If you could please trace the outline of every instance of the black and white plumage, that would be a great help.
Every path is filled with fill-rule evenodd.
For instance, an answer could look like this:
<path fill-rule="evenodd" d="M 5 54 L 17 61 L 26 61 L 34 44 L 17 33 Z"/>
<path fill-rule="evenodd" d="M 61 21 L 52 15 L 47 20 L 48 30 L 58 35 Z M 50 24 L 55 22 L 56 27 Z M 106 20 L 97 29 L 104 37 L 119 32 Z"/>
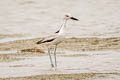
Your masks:
<path fill-rule="evenodd" d="M 48 48 L 48 54 L 50 59 L 51 65 L 51 67 L 57 67 L 56 56 L 56 49 L 58 44 L 62 42 L 65 38 L 66 24 L 69 19 L 76 20 L 77 21 L 79 20 L 73 17 L 69 14 L 68 14 L 66 15 L 65 15 L 63 23 L 60 29 L 53 34 L 46 37 L 45 37 L 36 43 L 37 44 L 42 44 L 46 43 L 50 44 L 55 45 L 54 53 L 55 65 L 53 63 L 50 53 L 50 48 Z"/>
<path fill-rule="evenodd" d="M 38 44 L 47 43 L 51 42 L 57 38 L 57 34 L 52 34 L 54 35 L 51 35 L 41 39 L 41 40 L 36 43 Z"/>

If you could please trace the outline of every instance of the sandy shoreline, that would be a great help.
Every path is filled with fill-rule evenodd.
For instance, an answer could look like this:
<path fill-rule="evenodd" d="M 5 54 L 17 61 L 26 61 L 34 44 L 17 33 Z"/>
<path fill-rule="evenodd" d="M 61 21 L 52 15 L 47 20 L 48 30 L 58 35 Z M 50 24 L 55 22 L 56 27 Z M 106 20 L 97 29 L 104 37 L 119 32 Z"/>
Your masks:
<path fill-rule="evenodd" d="M 63 42 L 57 47 L 62 48 L 75 51 L 88 51 L 103 50 L 120 50 L 120 37 L 114 37 L 112 38 L 68 38 L 63 41 Z M 4 43 L 0 43 L 0 50 L 15 50 L 30 49 L 37 49 L 46 50 L 47 48 L 47 46 L 43 44 L 40 45 L 34 44 L 42 38 L 33 38 L 35 39 L 30 39 L 18 40 Z"/>
<path fill-rule="evenodd" d="M 119 80 L 120 78 L 120 0 L 50 0 L 52 1 L 44 0 L 1 0 L 0 3 L 0 41 L 0 80 Z M 57 52 L 57 59 L 58 65 L 57 70 L 51 70 L 50 63 L 47 52 L 47 45 L 40 45 L 34 44 L 41 39 L 37 37 L 42 37 L 55 32 L 58 30 L 63 22 L 62 20 L 65 13 L 69 13 L 80 20 L 76 22 L 74 21 L 68 21 L 66 30 L 67 28 L 66 35 L 68 38 L 63 41 L 58 47 Z"/>
<path fill-rule="evenodd" d="M 24 37 L 28 35 L 29 34 L 0 34 L 0 39 L 9 38 L 15 38 L 20 37 L 18 38 L 23 37 Z"/>
<path fill-rule="evenodd" d="M 1 77 L 0 80 L 11 80 L 9 79 L 16 80 L 24 80 L 28 79 L 35 80 L 62 80 L 60 79 L 65 80 L 89 80 L 87 79 L 92 80 L 101 80 L 110 79 L 112 77 L 117 76 L 119 79 L 120 74 L 114 73 L 83 73 L 79 74 L 61 74 L 47 75 L 38 75 L 34 76 L 20 77 L 11 78 L 7 78 L 3 79 Z M 117 79 L 115 78 L 114 78 L 115 80 Z"/>
<path fill-rule="evenodd" d="M 0 44 L 0 51 L 18 51 L 15 53 L 11 52 L 4 54 L 0 54 L 0 67 L 1 67 L 0 71 L 4 72 L 0 74 L 1 80 L 5 79 L 6 80 L 12 79 L 13 80 L 21 80 L 30 79 L 34 80 L 41 79 L 47 80 L 58 79 L 62 79 L 64 80 L 69 79 L 67 80 L 71 79 L 75 80 L 80 79 L 86 80 L 90 79 L 95 80 L 99 80 L 112 79 L 112 80 L 120 78 L 119 56 L 120 48 L 120 39 L 119 37 L 115 37 L 113 38 L 68 38 L 63 41 L 58 47 L 57 53 L 57 57 L 59 66 L 57 71 L 51 71 L 49 70 L 50 68 L 48 57 L 46 53 L 47 49 L 47 46 L 45 45 L 36 45 L 35 43 L 42 38 L 38 38 L 19 40 L 9 42 L 1 43 Z M 44 52 L 38 52 L 39 49 Z M 77 65 L 73 64 L 78 61 Z M 52 76 L 50 76 L 46 74 L 50 74 Z M 104 68 L 107 66 L 109 68 Z"/>
<path fill-rule="evenodd" d="M 77 54 L 72 52 L 72 54 L 67 53 L 61 54 L 57 54 L 58 67 L 56 71 L 54 70 L 55 69 L 51 70 L 48 57 L 47 55 L 38 55 L 38 53 L 31 56 L 29 55 L 31 54 L 26 54 L 13 56 L 11 55 L 13 57 L 19 59 L 21 58 L 21 60 L 16 60 L 9 62 L 1 62 L 0 67 L 1 67 L 0 70 L 0 76 L 1 80 L 4 79 L 10 79 L 14 80 L 23 79 L 29 79 L 36 80 L 36 78 L 41 79 L 49 80 L 56 79 L 61 79 L 65 80 L 71 78 L 74 80 L 80 79 L 87 80 L 89 79 L 94 80 L 105 80 L 107 79 L 116 80 L 120 78 L 120 69 L 119 65 L 120 63 L 119 59 L 120 55 L 118 51 L 105 51 L 101 52 L 99 51 L 93 52 L 95 51 L 90 52 L 91 51 L 87 52 L 81 52 L 78 54 L 86 54 L 88 55 L 83 55 L 71 56 L 69 55 L 75 54 L 73 55 Z M 76 63 L 78 64 L 75 64 Z M 60 76 L 62 77 L 59 77 Z"/>

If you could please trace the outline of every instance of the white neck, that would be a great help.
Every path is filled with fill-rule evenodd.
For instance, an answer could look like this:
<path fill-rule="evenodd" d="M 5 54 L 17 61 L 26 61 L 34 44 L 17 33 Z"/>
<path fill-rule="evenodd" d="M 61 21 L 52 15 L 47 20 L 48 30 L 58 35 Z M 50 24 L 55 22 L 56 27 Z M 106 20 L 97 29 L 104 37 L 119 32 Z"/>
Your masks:
<path fill-rule="evenodd" d="M 67 20 L 64 20 L 64 21 L 60 29 L 60 32 L 58 33 L 59 35 L 64 34 L 66 28 L 66 24 Z"/>

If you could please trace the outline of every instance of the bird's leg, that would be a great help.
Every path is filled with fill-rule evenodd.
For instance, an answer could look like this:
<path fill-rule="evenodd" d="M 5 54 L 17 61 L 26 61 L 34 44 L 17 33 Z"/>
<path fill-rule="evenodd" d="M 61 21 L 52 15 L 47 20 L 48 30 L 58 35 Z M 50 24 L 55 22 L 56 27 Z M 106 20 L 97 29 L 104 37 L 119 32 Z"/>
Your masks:
<path fill-rule="evenodd" d="M 55 67 L 57 67 L 56 55 L 56 53 L 57 45 L 55 45 L 54 51 L 54 55 L 55 63 Z"/>
<path fill-rule="evenodd" d="M 51 63 L 51 67 L 54 67 L 51 55 L 50 54 L 50 48 L 48 48 L 48 53 L 50 60 Z"/>

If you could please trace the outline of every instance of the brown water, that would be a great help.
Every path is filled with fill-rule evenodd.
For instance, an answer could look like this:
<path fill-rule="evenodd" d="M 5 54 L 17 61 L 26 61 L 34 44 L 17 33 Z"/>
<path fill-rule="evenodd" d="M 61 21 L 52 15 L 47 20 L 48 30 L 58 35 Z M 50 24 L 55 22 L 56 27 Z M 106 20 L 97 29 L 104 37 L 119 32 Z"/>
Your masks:
<path fill-rule="evenodd" d="M 1 7 L 0 5 L 0 34 L 31 34 L 34 36 L 44 36 L 48 34 L 52 33 L 59 29 L 61 24 L 62 24 L 62 19 L 64 15 L 64 13 L 71 13 L 71 14 L 79 19 L 79 22 L 71 21 L 68 22 L 67 27 L 67 32 L 69 37 L 73 36 L 82 37 L 94 37 L 92 36 L 99 37 L 110 37 L 119 36 L 120 38 L 120 0 L 50 0 L 52 1 L 46 0 L 1 0 L 0 3 Z"/>

